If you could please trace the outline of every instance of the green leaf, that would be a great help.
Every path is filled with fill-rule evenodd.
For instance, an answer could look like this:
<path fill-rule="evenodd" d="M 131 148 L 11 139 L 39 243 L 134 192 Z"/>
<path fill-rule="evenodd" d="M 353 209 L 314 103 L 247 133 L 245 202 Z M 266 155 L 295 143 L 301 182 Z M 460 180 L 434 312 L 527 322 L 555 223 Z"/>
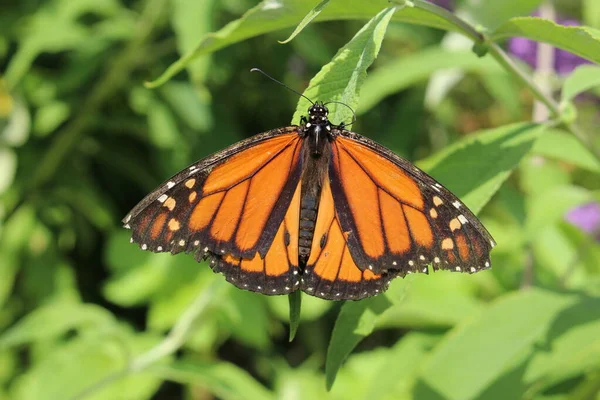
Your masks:
<path fill-rule="evenodd" d="M 578 259 L 577 250 L 571 241 L 566 236 L 563 230 L 559 224 L 547 226 L 536 234 L 532 239 L 528 240 L 528 246 L 535 261 L 535 282 L 546 287 L 555 287 L 562 286 L 571 288 L 572 283 L 577 279 L 577 275 L 584 270 Z M 568 272 L 571 268 L 572 272 Z"/>
<path fill-rule="evenodd" d="M 148 113 L 148 120 L 149 136 L 153 144 L 158 147 L 167 149 L 173 147 L 182 140 L 181 139 L 176 120 L 172 112 L 162 101 L 155 100 L 150 103 Z"/>
<path fill-rule="evenodd" d="M 571 26 L 569 27 L 560 25 L 552 21 L 535 17 L 518 17 L 510 20 L 497 29 L 491 36 L 491 41 L 499 41 L 511 37 L 523 37 L 537 41 L 547 43 L 587 59 L 596 63 L 600 63 L 600 31 L 592 28 L 582 26 L 576 27 Z"/>
<path fill-rule="evenodd" d="M 304 17 L 300 23 L 288 38 L 283 41 L 280 41 L 281 45 L 289 42 L 295 38 L 312 20 L 318 16 L 321 12 L 328 4 L 330 0 L 323 0 L 308 12 L 309 13 Z"/>
<path fill-rule="evenodd" d="M 7 147 L 0 147 L 0 194 L 4 193 L 11 185 L 13 182 L 17 168 L 17 156 L 15 152 L 11 149 Z"/>
<path fill-rule="evenodd" d="M 506 21 L 514 17 L 523 16 L 527 16 L 541 4 L 544 0 L 488 0 L 484 1 L 472 0 L 468 0 L 460 6 L 460 11 L 468 16 L 468 20 L 478 25 L 483 26 L 486 30 L 491 31 L 495 29 Z"/>
<path fill-rule="evenodd" d="M 481 81 L 489 93 L 507 112 L 510 120 L 521 120 L 523 112 L 523 107 L 521 99 L 522 93 L 522 87 L 515 81 L 514 77 L 506 71 L 499 69 L 496 73 L 492 70 L 483 71 L 478 74 Z M 499 63 L 495 65 L 499 68 Z"/>
<path fill-rule="evenodd" d="M 161 93 L 169 104 L 178 118 L 184 122 L 190 127 L 195 130 L 205 131 L 209 130 L 213 123 L 212 119 L 213 115 L 209 111 L 209 97 L 200 95 L 205 91 L 198 91 L 198 84 L 194 87 L 188 83 L 178 82 L 174 81 L 161 87 Z M 199 79 L 199 69 L 195 67 L 193 74 L 195 78 Z"/>
<path fill-rule="evenodd" d="M 327 65 L 323 66 L 319 73 L 312 78 L 308 88 L 302 93 L 309 98 L 322 101 L 338 101 L 344 103 L 354 110 L 357 105 L 360 88 L 366 77 L 366 70 L 377 56 L 388 24 L 397 7 L 391 7 L 382 11 L 374 17 L 343 47 L 337 53 Z M 329 118 L 335 123 L 347 122 L 351 120 L 352 114 L 348 108 L 341 105 L 331 105 Z M 305 115 L 309 102 L 301 97 L 292 121 L 298 124 L 301 116 Z"/>
<path fill-rule="evenodd" d="M 535 344 L 544 338 L 561 312 L 565 311 L 577 301 L 577 296 L 554 293 L 536 289 L 532 289 L 505 296 L 491 305 L 480 317 L 466 323 L 456 329 L 435 348 L 421 373 L 421 384 L 415 393 L 415 398 L 425 398 L 426 393 L 434 392 L 441 398 L 449 400 L 467 400 L 475 398 L 500 377 L 523 355 L 534 350 Z"/>
<path fill-rule="evenodd" d="M 152 368 L 151 373 L 161 378 L 184 384 L 188 384 L 205 388 L 219 398 L 236 400 L 273 399 L 273 395 L 247 372 L 233 364 L 222 362 L 204 362 L 198 360 L 194 361 L 182 361 L 163 366 Z"/>
<path fill-rule="evenodd" d="M 41 136 L 46 136 L 54 131 L 63 123 L 68 119 L 71 113 L 70 107 L 67 103 L 60 101 L 53 101 L 38 108 L 35 115 L 33 123 L 33 131 Z"/>
<path fill-rule="evenodd" d="M 361 114 L 367 111 L 387 96 L 398 92 L 427 79 L 437 71 L 445 69 L 456 68 L 468 71 L 502 71 L 497 63 L 490 58 L 479 58 L 470 51 L 453 51 L 436 46 L 422 50 L 413 54 L 398 58 L 376 69 L 368 75 L 361 90 L 361 94 L 357 112 Z"/>
<path fill-rule="evenodd" d="M 289 341 L 292 342 L 295 336 L 300 323 L 302 292 L 298 290 L 288 295 L 289 305 Z"/>
<path fill-rule="evenodd" d="M 532 153 L 534 153 L 558 160 L 564 161 L 568 163 L 593 172 L 600 172 L 600 163 L 588 149 L 576 138 L 570 133 L 557 129 L 550 129 L 538 138 L 533 146 Z"/>
<path fill-rule="evenodd" d="M 570 181 L 570 176 L 568 171 L 557 162 L 550 160 L 540 160 L 540 156 L 529 155 L 524 158 L 519 167 L 520 186 L 523 192 L 529 195 L 535 195 L 540 194 L 545 191 L 561 185 L 567 185 Z"/>
<path fill-rule="evenodd" d="M 300 321 L 314 321 L 322 316 L 337 303 L 311 296 L 302 296 L 302 303 L 301 308 Z M 286 296 L 269 296 L 267 300 L 271 311 L 278 319 L 284 322 L 290 322 L 290 313 L 289 301 Z"/>
<path fill-rule="evenodd" d="M 235 43 L 270 32 L 294 26 L 314 7 L 314 0 L 265 0 L 245 13 L 242 17 L 228 24 L 216 32 L 205 35 L 194 48 L 168 67 L 156 80 L 146 83 L 147 87 L 153 88 L 163 84 L 176 74 L 184 69 L 194 59 Z M 328 5 L 313 21 L 348 20 L 364 20 L 369 19 L 382 10 L 386 3 L 379 0 L 331 0 Z M 446 30 L 460 30 L 458 26 L 447 19 L 438 15 L 416 7 L 405 7 L 394 15 L 394 21 L 423 25 Z"/>
<path fill-rule="evenodd" d="M 208 33 L 212 28 L 214 0 L 205 1 L 189 0 L 173 0 L 172 5 L 171 24 L 177 40 L 177 47 L 180 54 L 185 54 L 190 51 L 193 50 L 199 38 Z M 210 60 L 206 58 L 195 60 L 187 65 L 187 69 L 193 83 L 202 83 L 210 66 Z"/>
<path fill-rule="evenodd" d="M 33 206 L 29 205 L 24 205 L 19 208 L 11 218 L 6 221 L 0 232 L 0 259 L 0 306 L 4 309 L 13 291 L 13 287 L 18 273 L 22 267 L 22 257 L 21 253 L 22 249 L 30 243 L 39 220 Z"/>
<path fill-rule="evenodd" d="M 522 376 L 518 377 L 520 385 L 527 390 L 519 398 L 533 399 L 542 394 L 541 398 L 559 384 L 564 384 L 568 387 L 569 381 L 578 380 L 586 375 L 591 371 L 597 371 L 600 367 L 600 339 L 598 335 L 600 328 L 600 301 L 596 298 L 581 296 L 578 301 L 557 315 L 547 332 L 543 341 L 522 368 Z M 498 387 L 499 394 L 506 395 L 505 388 Z M 586 399 L 594 396 L 570 397 L 569 398 Z M 503 398 L 502 395 L 495 397 L 491 395 L 482 398 Z"/>
<path fill-rule="evenodd" d="M 167 269 L 161 272 L 167 275 L 152 277 L 158 279 L 155 283 L 156 291 L 151 297 L 147 323 L 150 329 L 163 331 L 172 327 L 193 301 L 201 292 L 209 289 L 210 285 L 221 280 L 223 276 L 215 275 L 205 263 L 198 264 L 192 256 L 175 257 L 165 254 L 170 260 L 166 263 Z M 143 270 L 135 274 L 138 279 L 143 280 Z M 250 332 L 249 337 L 256 337 L 255 332 Z M 228 305 L 233 300 L 227 298 Z"/>
<path fill-rule="evenodd" d="M 39 362 L 28 368 L 24 374 L 18 378 L 13 387 L 11 399 L 18 400 L 39 400 L 70 399 L 110 375 L 123 372 L 131 358 L 157 344 L 157 338 L 146 334 L 133 334 L 123 329 L 120 329 L 107 336 L 106 332 L 96 332 L 73 339 L 55 348 Z M 136 374 L 122 378 L 109 385 L 86 396 L 85 400 L 120 399 L 142 400 L 150 398 L 160 385 L 160 380 L 149 374 Z"/>
<path fill-rule="evenodd" d="M 373 331 L 377 317 L 389 308 L 393 303 L 385 296 L 376 296 L 359 301 L 353 302 L 346 302 L 343 306 L 336 321 L 328 349 L 325 368 L 326 372 L 326 383 L 328 390 L 332 387 L 339 369 L 347 357 L 359 342 Z"/>
<path fill-rule="evenodd" d="M 285 360 L 277 360 L 275 367 L 277 370 L 275 377 L 275 381 L 273 385 L 275 394 L 276 399 L 284 399 L 291 397 L 298 399 L 331 399 L 323 383 L 323 376 L 319 369 L 320 364 L 315 362 L 315 358 L 310 358 L 298 367 L 292 368 Z"/>
<path fill-rule="evenodd" d="M 417 377 L 421 366 L 429 351 L 440 339 L 440 335 L 428 334 L 417 332 L 408 332 L 390 348 L 380 347 L 371 351 L 359 353 L 351 356 L 337 378 L 338 382 L 331 392 L 333 398 L 362 399 L 366 400 L 373 399 L 412 399 L 412 388 Z"/>
<path fill-rule="evenodd" d="M 346 302 L 337 318 L 328 350 L 326 364 L 327 387 L 331 388 L 338 372 L 345 359 L 362 339 L 372 333 L 375 328 L 379 329 L 392 327 L 437 328 L 452 326 L 470 316 L 478 313 L 481 308 L 480 302 L 474 298 L 478 287 L 469 276 L 445 272 L 441 272 L 428 276 L 413 276 L 395 280 L 386 294 L 356 302 Z"/>
<path fill-rule="evenodd" d="M 8 115 L 0 115 L 0 119 L 6 119 L 8 116 L 8 123 L 1 125 L 0 134 L 0 138 L 2 142 L 9 146 L 14 147 L 20 146 L 27 142 L 31 129 L 31 117 L 26 104 L 17 97 L 12 97 L 5 89 L 2 80 L 0 80 L 0 101 L 8 103 L 10 110 Z"/>
<path fill-rule="evenodd" d="M 18 50 L 12 58 L 6 69 L 5 78 L 10 86 L 14 87 L 27 72 L 35 59 L 42 51 L 51 53 L 75 49 L 93 37 L 90 29 L 79 23 L 78 18 L 87 13 L 94 13 L 103 16 L 109 16 L 117 14 L 121 9 L 119 2 L 112 0 L 104 0 L 102 1 L 82 1 L 78 2 L 64 1 L 58 1 L 47 3 L 38 11 L 32 14 L 23 25 L 23 30 L 18 36 L 20 43 Z"/>
<path fill-rule="evenodd" d="M 473 212 L 478 213 L 497 191 L 525 155 L 530 151 L 539 135 L 545 130 L 546 126 L 527 123 L 519 123 L 475 133 L 418 163 L 421 168 L 425 170 L 463 200 Z"/>
<path fill-rule="evenodd" d="M 587 190 L 581 187 L 568 185 L 561 185 L 538 194 L 529 198 L 527 204 L 527 218 L 525 227 L 529 238 L 535 238 L 539 232 L 545 230 L 548 226 L 553 225 L 563 220 L 566 212 L 570 209 L 593 200 L 591 193 Z"/>
<path fill-rule="evenodd" d="M 600 67 L 591 65 L 582 65 L 575 70 L 565 81 L 562 90 L 562 103 L 567 102 L 573 99 L 581 93 L 591 89 L 600 85 Z"/>
<path fill-rule="evenodd" d="M 445 328 L 454 326 L 469 317 L 481 311 L 483 304 L 476 296 L 479 288 L 476 281 L 469 275 L 455 273 L 447 271 L 439 271 L 428 276 L 424 275 L 415 276 L 409 287 L 405 288 L 405 294 L 401 302 L 388 310 L 377 319 L 377 329 L 388 328 Z M 396 282 L 392 285 L 390 291 L 396 291 Z M 486 275 L 492 272 L 481 272 Z"/>
<path fill-rule="evenodd" d="M 600 3 L 596 0 L 583 0 L 582 4 L 583 10 L 583 15 L 585 24 L 594 28 L 600 29 Z"/>
<path fill-rule="evenodd" d="M 116 322 L 110 312 L 103 308 L 92 304 L 76 304 L 75 303 L 52 303 L 34 310 L 5 332 L 0 337 L 0 349 L 5 349 L 10 347 L 22 345 L 28 343 L 51 338 L 64 334 L 70 330 L 75 329 L 79 330 L 84 328 L 101 329 Z"/>
<path fill-rule="evenodd" d="M 215 302 L 222 306 L 224 301 L 231 303 L 224 307 L 220 308 L 224 313 L 226 321 L 220 323 L 221 328 L 232 334 L 236 341 L 245 345 L 251 347 L 264 351 L 270 346 L 270 336 L 265 334 L 269 328 L 269 317 L 267 308 L 265 306 L 266 302 L 263 295 L 231 287 L 228 287 L 227 294 L 223 296 L 227 300 Z M 221 275 L 216 278 L 222 282 L 223 278 Z"/>

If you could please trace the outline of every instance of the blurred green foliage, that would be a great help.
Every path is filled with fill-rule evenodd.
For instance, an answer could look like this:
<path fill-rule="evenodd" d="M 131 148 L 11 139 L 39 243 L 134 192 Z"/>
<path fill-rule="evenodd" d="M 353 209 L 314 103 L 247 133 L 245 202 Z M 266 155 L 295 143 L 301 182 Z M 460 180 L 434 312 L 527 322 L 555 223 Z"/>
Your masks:
<path fill-rule="evenodd" d="M 458 32 L 469 34 L 459 23 L 418 7 L 392 8 L 386 0 L 265 0 L 258 4 L 249 0 L 21 0 L 3 4 L 0 16 L 0 400 L 5 399 L 104 399 L 258 399 L 281 398 L 383 399 L 600 399 L 600 243 L 565 220 L 565 213 L 577 206 L 600 200 L 600 162 L 590 149 L 600 144 L 598 105 L 600 69 L 590 64 L 565 77 L 554 74 L 544 81 L 548 93 L 561 94 L 559 114 L 548 123 L 531 123 L 534 98 L 527 88 L 489 55 L 479 59 Z M 386 295 L 344 304 L 303 296 L 297 338 L 288 344 L 288 298 L 262 296 L 234 288 L 190 256 L 145 253 L 132 244 L 119 222 L 126 212 L 161 181 L 192 162 L 250 135 L 287 124 L 307 108 L 294 94 L 249 71 L 257 66 L 317 100 L 341 99 L 356 108 L 360 118 L 351 128 L 385 145 L 421 166 L 460 196 L 480 216 L 499 244 L 492 254 L 493 269 L 472 276 L 440 272 L 394 280 Z M 566 28 L 535 18 L 523 18 L 541 4 L 540 0 L 455 1 L 459 14 L 494 40 L 516 35 L 542 40 L 598 62 L 600 43 L 596 0 L 557 2 L 558 10 L 587 23 L 588 27 Z M 139 356 L 164 345 L 167 332 L 186 321 L 190 306 L 201 293 L 207 294 L 201 313 L 179 351 L 141 369 Z M 568 130 L 575 119 L 589 143 L 585 146 Z M 340 108 L 336 117 L 348 118 L 347 109 Z M 293 41 L 279 44 L 294 32 Z"/>

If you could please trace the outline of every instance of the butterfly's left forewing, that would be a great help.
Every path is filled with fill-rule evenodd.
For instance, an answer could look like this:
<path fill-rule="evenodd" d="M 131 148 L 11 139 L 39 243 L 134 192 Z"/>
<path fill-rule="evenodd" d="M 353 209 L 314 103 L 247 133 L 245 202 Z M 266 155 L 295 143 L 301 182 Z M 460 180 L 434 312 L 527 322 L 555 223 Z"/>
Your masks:
<path fill-rule="evenodd" d="M 427 265 L 431 264 L 434 269 L 447 269 L 457 271 L 473 272 L 490 267 L 489 252 L 494 244 L 493 239 L 468 208 L 455 196 L 432 178 L 408 162 L 376 143 L 355 133 L 340 130 L 332 143 L 332 154 L 329 174 L 334 202 L 340 225 L 345 234 L 353 259 L 361 270 L 372 268 L 374 272 L 397 271 L 401 275 L 412 272 L 427 272 Z"/>

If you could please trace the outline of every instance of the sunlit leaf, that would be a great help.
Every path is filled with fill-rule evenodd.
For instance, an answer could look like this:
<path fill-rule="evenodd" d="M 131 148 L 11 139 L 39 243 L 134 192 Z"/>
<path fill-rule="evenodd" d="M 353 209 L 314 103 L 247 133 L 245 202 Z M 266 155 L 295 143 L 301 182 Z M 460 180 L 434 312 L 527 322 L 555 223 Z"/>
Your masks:
<path fill-rule="evenodd" d="M 583 65 L 574 70 L 564 82 L 562 92 L 562 101 L 566 102 L 571 100 L 581 93 L 582 93 L 595 87 L 600 86 L 600 67 L 591 65 Z"/>
<path fill-rule="evenodd" d="M 587 25 L 595 28 L 600 30 L 600 2 L 593 0 L 583 0 L 582 3 L 584 21 Z"/>
<path fill-rule="evenodd" d="M 171 365 L 161 366 L 152 370 L 153 375 L 164 379 L 182 383 L 190 384 L 204 388 L 218 397 L 226 399 L 239 400 L 265 399 L 266 400 L 274 398 L 270 392 L 260 383 L 244 370 L 231 363 L 223 362 L 180 361 Z"/>
<path fill-rule="evenodd" d="M 116 330 L 112 332 L 97 333 L 75 338 L 56 348 L 46 357 L 19 377 L 13 387 L 11 398 L 17 400 L 50 400 L 60 398 L 72 398 L 108 376 L 123 371 L 132 357 L 146 350 L 157 343 L 157 338 L 144 334 L 135 335 L 123 330 Z M 85 398 L 90 400 L 113 399 L 148 399 L 160 385 L 160 379 L 147 374 L 135 374 L 115 381 L 111 384 L 88 393 Z M 167 358 L 160 362 L 167 362 Z"/>
<path fill-rule="evenodd" d="M 17 167 L 17 157 L 13 150 L 9 148 L 4 147 L 0 147 L 0 194 L 4 192 L 12 184 L 15 174 Z"/>
<path fill-rule="evenodd" d="M 309 11 L 309 12 L 302 20 L 296 28 L 288 38 L 279 42 L 284 44 L 289 42 L 299 34 L 310 22 L 320 14 L 322 10 L 326 7 L 330 0 L 322 0 L 322 1 Z"/>
<path fill-rule="evenodd" d="M 174 32 L 176 36 L 179 53 L 183 55 L 192 50 L 202 36 L 207 34 L 212 28 L 212 17 L 215 0 L 206 1 L 188 0 L 176 0 L 172 2 L 172 12 L 171 19 Z M 210 58 L 204 58 L 195 60 L 187 65 L 187 69 L 193 82 L 198 84 L 204 81 L 210 65 Z"/>
<path fill-rule="evenodd" d="M 102 329 L 116 322 L 110 312 L 99 306 L 91 304 L 63 303 L 54 303 L 38 308 L 26 316 L 15 325 L 0 335 L 0 349 L 3 349 L 14 346 L 19 346 L 28 343 L 51 338 L 64 334 L 70 330 L 86 329 Z"/>
<path fill-rule="evenodd" d="M 600 63 L 600 31 L 589 27 L 579 26 L 563 26 L 551 21 L 545 19 L 534 17 L 517 17 L 508 21 L 497 29 L 491 36 L 491 40 L 498 41 L 511 37 L 522 37 L 541 42 L 547 43 L 597 63 Z"/>
<path fill-rule="evenodd" d="M 554 293 L 536 289 L 532 289 L 506 296 L 494 303 L 477 318 L 458 327 L 435 347 L 431 356 L 421 372 L 421 384 L 415 394 L 418 399 L 434 391 L 447 400 L 459 400 L 474 399 L 512 366 L 524 352 L 533 351 L 536 342 L 543 343 L 545 334 L 549 332 L 553 322 L 561 313 L 576 303 L 576 296 Z"/>
<path fill-rule="evenodd" d="M 559 316 L 549 332 L 548 339 L 549 346 L 537 352 L 528 367 L 524 378 L 529 383 L 533 383 L 531 392 L 540 392 L 550 386 L 585 374 L 589 371 L 598 370 L 600 366 L 600 339 L 597 334 L 600 330 L 600 302 L 597 298 L 581 297 L 579 301 Z"/>
<path fill-rule="evenodd" d="M 402 57 L 381 66 L 368 75 L 361 90 L 359 105 L 356 111 L 360 114 L 370 109 L 387 96 L 398 92 L 420 82 L 424 81 L 437 71 L 454 68 L 466 71 L 501 71 L 499 65 L 489 58 L 479 58 L 471 51 L 453 51 L 436 46 Z"/>
<path fill-rule="evenodd" d="M 265 0 L 247 12 L 240 18 L 230 23 L 218 31 L 204 36 L 194 48 L 174 63 L 157 79 L 147 84 L 148 87 L 155 87 L 164 83 L 187 66 L 194 59 L 240 41 L 266 33 L 289 27 L 295 26 L 314 6 L 314 0 Z M 313 20 L 315 21 L 370 19 L 390 3 L 375 0 L 331 0 L 328 6 Z M 447 30 L 456 30 L 457 26 L 436 14 L 414 7 L 405 7 L 395 15 L 394 20 L 398 21 L 424 25 Z"/>
<path fill-rule="evenodd" d="M 547 130 L 547 131 L 538 138 L 535 143 L 532 150 L 533 153 L 545 156 L 550 158 L 567 162 L 570 164 L 595 172 L 600 172 L 600 161 L 578 140 L 571 133 L 556 129 Z"/>
<path fill-rule="evenodd" d="M 591 193 L 584 188 L 572 185 L 560 185 L 544 192 L 535 195 L 528 199 L 527 210 L 526 231 L 530 238 L 534 237 L 548 226 L 553 225 L 563 220 L 567 211 L 576 206 L 584 204 L 593 200 Z"/>
<path fill-rule="evenodd" d="M 522 123 L 474 133 L 417 164 L 447 187 L 464 201 L 474 213 L 478 213 L 497 191 L 525 155 L 530 151 L 538 137 L 546 128 L 541 125 Z"/>
<path fill-rule="evenodd" d="M 471 276 L 447 271 L 437 271 L 429 276 L 423 275 L 415 276 L 410 285 L 404 289 L 405 294 L 401 302 L 390 308 L 377 319 L 377 329 L 397 327 L 402 328 L 431 329 L 451 327 L 481 311 L 483 304 L 476 296 L 477 284 Z M 396 282 L 390 287 L 390 291 L 397 291 Z M 486 275 L 491 272 L 481 272 Z"/>
<path fill-rule="evenodd" d="M 344 304 L 335 325 L 327 353 L 326 366 L 326 380 L 327 386 L 330 390 L 334 382 L 338 371 L 345 360 L 357 344 L 374 330 L 377 317 L 392 306 L 392 302 L 385 296 L 377 296 L 354 302 L 348 302 Z"/>
<path fill-rule="evenodd" d="M 345 368 L 341 370 L 337 378 L 338 383 L 331 389 L 331 395 L 336 398 L 371 399 L 391 400 L 396 399 L 407 399 L 412 398 L 412 388 L 422 364 L 426 359 L 428 352 L 439 340 L 441 336 L 416 332 L 412 332 L 405 335 L 390 348 L 380 347 L 371 351 L 358 353 L 349 358 Z"/>
<path fill-rule="evenodd" d="M 476 25 L 479 25 L 490 31 L 493 30 L 503 23 L 511 18 L 521 16 L 526 16 L 532 13 L 544 0 L 488 0 L 484 1 L 472 0 L 466 0 L 460 8 L 460 12 L 467 15 L 469 21 Z"/>
<path fill-rule="evenodd" d="M 357 106 L 360 89 L 366 77 L 366 71 L 377 56 L 388 24 L 397 8 L 391 7 L 382 11 L 370 21 L 343 47 L 337 53 L 329 63 L 321 68 L 320 72 L 312 78 L 308 88 L 302 93 L 307 97 L 316 101 L 341 101 L 354 110 Z M 348 108 L 341 105 L 331 104 L 329 119 L 335 124 L 352 121 L 352 113 Z M 306 99 L 301 98 L 292 119 L 293 123 L 299 123 L 301 115 L 305 115 L 309 104 Z"/>

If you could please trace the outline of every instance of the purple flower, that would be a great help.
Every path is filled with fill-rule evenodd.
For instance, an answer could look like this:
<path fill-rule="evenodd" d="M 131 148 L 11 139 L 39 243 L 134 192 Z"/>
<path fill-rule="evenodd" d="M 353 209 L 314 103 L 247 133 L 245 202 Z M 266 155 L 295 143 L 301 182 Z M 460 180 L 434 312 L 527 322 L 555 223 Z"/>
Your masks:
<path fill-rule="evenodd" d="M 518 37 L 510 39 L 508 46 L 510 52 L 517 57 L 523 60 L 533 68 L 536 68 L 537 64 L 537 57 L 538 43 L 529 39 Z M 555 49 L 554 58 L 554 68 L 557 73 L 561 75 L 567 75 L 580 65 L 589 63 L 589 61 L 571 53 L 561 49 Z M 575 20 L 558 18 L 557 22 L 562 25 L 567 26 L 580 26 L 579 22 Z"/>
<path fill-rule="evenodd" d="M 575 207 L 568 211 L 565 217 L 568 222 L 576 226 L 585 232 L 591 234 L 600 242 L 600 203 L 592 202 L 579 206 Z"/>

